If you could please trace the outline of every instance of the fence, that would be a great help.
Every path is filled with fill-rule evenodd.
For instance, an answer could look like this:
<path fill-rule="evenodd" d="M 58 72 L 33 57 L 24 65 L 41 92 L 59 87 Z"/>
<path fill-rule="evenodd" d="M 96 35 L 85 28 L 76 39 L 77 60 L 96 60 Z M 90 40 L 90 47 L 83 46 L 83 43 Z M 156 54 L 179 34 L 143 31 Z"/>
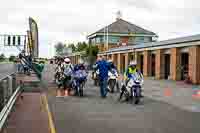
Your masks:
<path fill-rule="evenodd" d="M 20 93 L 21 89 L 20 89 L 21 87 L 17 84 L 16 79 L 16 73 L 11 73 L 13 74 L 8 75 L 5 77 L 0 79 L 0 112 L 1 110 L 0 115 L 0 132 L 5 124 L 9 114 L 16 100 Z"/>

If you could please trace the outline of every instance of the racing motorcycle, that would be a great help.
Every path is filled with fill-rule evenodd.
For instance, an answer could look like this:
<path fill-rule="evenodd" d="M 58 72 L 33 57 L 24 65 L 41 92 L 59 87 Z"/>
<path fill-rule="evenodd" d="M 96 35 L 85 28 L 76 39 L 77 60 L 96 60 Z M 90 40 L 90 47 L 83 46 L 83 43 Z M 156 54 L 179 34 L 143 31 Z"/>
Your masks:
<path fill-rule="evenodd" d="M 92 74 L 92 78 L 94 81 L 94 85 L 97 86 L 99 85 L 99 80 L 98 76 L 99 74 L 99 70 L 95 70 L 97 71 L 93 71 Z"/>
<path fill-rule="evenodd" d="M 134 103 L 137 104 L 140 102 L 141 98 L 142 87 L 144 80 L 143 81 L 143 77 L 140 73 L 140 75 L 135 75 L 131 76 L 131 77 L 127 82 L 126 84 L 122 83 L 121 91 L 120 94 L 119 101 L 121 100 L 123 96 L 125 97 L 126 101 L 130 101 L 131 103 L 133 100 L 133 96 L 134 98 Z"/>
<path fill-rule="evenodd" d="M 80 72 L 75 73 L 74 78 L 73 76 L 72 87 L 75 91 L 75 96 L 78 96 L 83 97 L 84 93 L 83 95 L 84 88 L 87 80 L 87 73 L 86 72 L 82 72 L 78 71 Z"/>
<path fill-rule="evenodd" d="M 109 71 L 108 74 L 108 90 L 112 93 L 114 93 L 114 89 L 116 85 L 118 90 L 118 85 L 117 81 L 118 75 L 117 70 L 113 69 Z"/>

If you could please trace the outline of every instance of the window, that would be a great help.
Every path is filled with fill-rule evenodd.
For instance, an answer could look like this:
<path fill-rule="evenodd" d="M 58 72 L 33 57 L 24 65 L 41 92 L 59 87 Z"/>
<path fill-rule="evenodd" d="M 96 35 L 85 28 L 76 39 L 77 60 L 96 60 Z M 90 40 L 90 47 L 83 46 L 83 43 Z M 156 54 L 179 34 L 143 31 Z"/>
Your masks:
<path fill-rule="evenodd" d="M 134 43 L 141 43 L 145 42 L 145 37 L 135 37 L 135 39 Z"/>
<path fill-rule="evenodd" d="M 99 37 L 96 38 L 96 43 L 100 43 L 101 41 Z"/>
<path fill-rule="evenodd" d="M 108 42 L 111 43 L 115 43 L 116 44 L 120 42 L 120 37 L 114 36 L 109 36 L 108 38 Z"/>
<path fill-rule="evenodd" d="M 97 37 L 96 39 L 96 43 L 103 43 L 104 42 L 104 38 L 100 36 L 101 37 Z"/>
<path fill-rule="evenodd" d="M 21 39 L 19 35 L 18 37 L 18 45 L 22 44 L 21 43 Z"/>
<path fill-rule="evenodd" d="M 133 44 L 134 43 L 134 39 L 136 38 L 133 37 L 129 37 L 128 43 Z"/>
<path fill-rule="evenodd" d="M 8 45 L 11 45 L 11 38 L 12 37 L 8 36 Z"/>
<path fill-rule="evenodd" d="M 15 45 L 15 36 L 13 36 L 13 45 Z"/>
<path fill-rule="evenodd" d="M 136 37 L 134 42 L 136 43 L 145 42 L 151 42 L 152 40 L 152 38 L 150 37 Z"/>

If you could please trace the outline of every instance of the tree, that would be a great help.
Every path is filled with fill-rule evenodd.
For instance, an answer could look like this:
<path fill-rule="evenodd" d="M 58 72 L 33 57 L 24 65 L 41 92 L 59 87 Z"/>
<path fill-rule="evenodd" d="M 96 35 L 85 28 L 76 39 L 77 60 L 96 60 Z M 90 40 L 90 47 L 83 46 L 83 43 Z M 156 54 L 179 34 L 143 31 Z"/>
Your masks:
<path fill-rule="evenodd" d="M 16 58 L 14 55 L 12 55 L 9 57 L 9 61 L 14 62 Z"/>
<path fill-rule="evenodd" d="M 99 50 L 97 46 L 95 45 L 91 45 L 91 44 L 87 47 L 86 51 L 86 55 L 85 56 L 87 57 L 87 61 L 88 60 L 90 65 L 94 64 L 94 63 L 96 60 L 97 55 Z"/>
<path fill-rule="evenodd" d="M 5 60 L 5 56 L 6 55 L 2 54 L 0 56 L 0 61 L 4 61 Z"/>
<path fill-rule="evenodd" d="M 59 42 L 55 45 L 56 53 L 57 55 L 61 55 L 62 54 L 65 47 L 63 43 Z"/>
<path fill-rule="evenodd" d="M 91 45 L 87 47 L 86 51 L 86 55 L 89 56 L 97 56 L 98 52 L 99 51 L 97 46 L 95 45 Z"/>
<path fill-rule="evenodd" d="M 72 49 L 72 52 L 76 52 L 76 48 L 77 49 L 75 45 L 72 43 L 73 44 L 69 44 L 67 47 Z"/>
<path fill-rule="evenodd" d="M 78 42 L 77 47 L 77 52 L 80 52 L 86 50 L 88 46 L 86 43 L 87 42 Z"/>

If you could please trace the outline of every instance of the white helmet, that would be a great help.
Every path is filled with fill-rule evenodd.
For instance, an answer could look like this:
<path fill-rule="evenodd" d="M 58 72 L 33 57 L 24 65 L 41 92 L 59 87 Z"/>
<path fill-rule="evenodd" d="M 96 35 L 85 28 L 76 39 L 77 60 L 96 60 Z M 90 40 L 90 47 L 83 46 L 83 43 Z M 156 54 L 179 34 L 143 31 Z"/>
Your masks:
<path fill-rule="evenodd" d="M 133 66 L 131 65 L 137 65 L 137 62 L 135 61 L 131 61 L 129 65 Z"/>
<path fill-rule="evenodd" d="M 65 57 L 64 62 L 70 62 L 72 61 L 68 58 L 66 58 Z"/>

